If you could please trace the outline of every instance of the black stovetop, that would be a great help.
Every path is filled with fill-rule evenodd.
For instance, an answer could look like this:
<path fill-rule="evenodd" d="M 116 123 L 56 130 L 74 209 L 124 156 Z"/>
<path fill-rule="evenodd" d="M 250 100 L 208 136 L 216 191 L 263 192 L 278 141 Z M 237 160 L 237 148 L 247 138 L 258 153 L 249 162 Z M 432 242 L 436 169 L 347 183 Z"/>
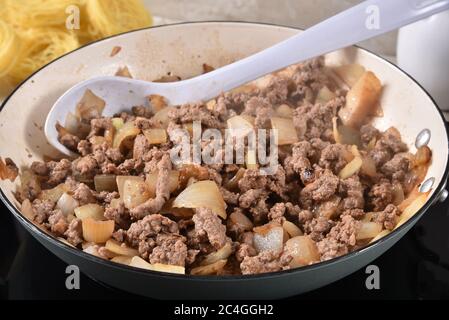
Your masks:
<path fill-rule="evenodd" d="M 322 288 L 290 299 L 433 299 L 449 299 L 449 217 L 449 199 L 443 203 L 439 203 L 429 210 L 413 229 L 388 251 L 372 263 L 378 266 L 380 271 L 380 290 L 367 290 L 365 284 L 367 276 L 364 268 L 341 280 Z M 65 272 L 66 264 L 47 250 L 35 240 L 16 222 L 8 210 L 0 203 L 0 298 L 5 299 L 117 299 L 142 298 L 108 287 L 85 276 L 80 277 L 80 290 L 67 290 L 65 286 L 66 276 Z"/>

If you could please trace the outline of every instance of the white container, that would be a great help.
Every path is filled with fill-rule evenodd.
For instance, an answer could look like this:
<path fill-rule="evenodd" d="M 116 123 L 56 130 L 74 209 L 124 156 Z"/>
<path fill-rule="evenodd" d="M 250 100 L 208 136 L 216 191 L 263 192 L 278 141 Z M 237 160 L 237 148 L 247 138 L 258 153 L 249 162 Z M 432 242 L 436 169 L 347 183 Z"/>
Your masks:
<path fill-rule="evenodd" d="M 449 11 L 445 11 L 400 29 L 399 34 L 397 52 L 398 65 L 418 81 L 432 96 L 440 108 L 445 111 L 449 111 Z"/>

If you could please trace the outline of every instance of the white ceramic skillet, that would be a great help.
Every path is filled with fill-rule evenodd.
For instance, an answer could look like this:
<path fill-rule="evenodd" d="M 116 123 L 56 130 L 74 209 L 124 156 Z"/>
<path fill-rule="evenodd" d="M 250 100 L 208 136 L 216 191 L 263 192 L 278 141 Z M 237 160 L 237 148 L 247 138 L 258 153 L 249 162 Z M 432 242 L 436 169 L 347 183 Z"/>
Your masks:
<path fill-rule="evenodd" d="M 358 63 L 373 71 L 381 80 L 384 86 L 381 102 L 385 117 L 375 119 L 375 126 L 382 130 L 394 125 L 398 129 L 413 153 L 415 139 L 422 130 L 428 129 L 431 134 L 429 146 L 433 151 L 433 159 L 426 178 L 433 184 L 427 203 L 412 219 L 382 239 L 362 249 L 332 260 L 293 270 L 250 276 L 202 277 L 161 273 L 138 269 L 106 261 L 73 248 L 42 232 L 20 213 L 20 206 L 12 194 L 17 185 L 8 181 L 0 181 L 0 197 L 21 224 L 44 246 L 67 263 L 77 265 L 85 274 L 111 286 L 142 295 L 161 298 L 276 298 L 289 296 L 317 288 L 337 280 L 357 270 L 375 259 L 398 241 L 443 193 L 448 173 L 448 135 L 442 115 L 430 97 L 416 82 L 395 66 L 374 54 L 360 48 L 352 47 L 326 55 L 326 63 L 330 65 Z M 46 66 L 28 78 L 5 100 L 0 110 L 0 156 L 12 158 L 20 167 L 47 156 L 58 157 L 58 152 L 47 143 L 42 128 L 48 111 L 59 96 L 76 83 L 98 75 L 113 75 L 119 67 L 127 66 L 134 77 L 150 81 L 171 73 L 186 78 L 201 73 L 203 63 L 218 67 L 249 55 L 289 37 L 300 31 L 295 29 L 279 26 L 233 22 L 206 22 L 179 24 L 140 30 L 102 40 L 69 53 Z M 113 47 L 121 47 L 120 53 L 110 57 Z"/>

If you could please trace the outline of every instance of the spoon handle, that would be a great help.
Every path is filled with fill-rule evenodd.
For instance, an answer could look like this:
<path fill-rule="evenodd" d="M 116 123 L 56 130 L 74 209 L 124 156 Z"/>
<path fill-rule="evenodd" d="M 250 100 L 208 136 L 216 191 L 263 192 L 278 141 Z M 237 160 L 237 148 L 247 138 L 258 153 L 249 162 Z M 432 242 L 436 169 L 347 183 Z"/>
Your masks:
<path fill-rule="evenodd" d="M 253 55 L 198 77 L 183 81 L 190 89 L 189 97 L 179 97 L 183 100 L 200 100 L 213 98 L 222 92 L 227 91 L 267 74 L 291 65 L 359 42 L 393 30 L 442 11 L 449 9 L 449 0 L 367 0 L 312 27 L 301 33 Z"/>

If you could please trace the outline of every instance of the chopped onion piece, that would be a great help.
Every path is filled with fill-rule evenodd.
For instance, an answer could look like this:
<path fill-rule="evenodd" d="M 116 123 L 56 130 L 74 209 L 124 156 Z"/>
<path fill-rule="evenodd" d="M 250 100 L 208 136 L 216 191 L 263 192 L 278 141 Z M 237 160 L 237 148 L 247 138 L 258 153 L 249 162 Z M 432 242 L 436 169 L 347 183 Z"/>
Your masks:
<path fill-rule="evenodd" d="M 121 149 L 125 147 L 129 149 L 130 149 L 134 138 L 140 133 L 140 129 L 136 127 L 134 121 L 128 121 L 130 122 L 126 122 L 120 130 L 118 130 L 114 137 L 113 142 L 113 148 L 121 148 Z"/>
<path fill-rule="evenodd" d="M 333 93 L 327 86 L 323 86 L 318 92 L 316 99 L 316 103 L 319 103 L 324 104 L 333 99 L 336 97 L 335 93 Z"/>
<path fill-rule="evenodd" d="M 8 179 L 12 182 L 15 180 L 18 175 L 18 169 L 17 167 L 11 159 L 7 158 L 6 158 L 4 163 L 3 160 L 0 156 L 0 180 Z"/>
<path fill-rule="evenodd" d="M 117 132 L 118 131 L 124 126 L 124 121 L 123 119 L 118 117 L 119 118 L 112 118 L 111 122 Z"/>
<path fill-rule="evenodd" d="M 386 229 L 382 231 L 375 236 L 369 243 L 375 242 L 376 241 L 382 238 L 387 235 L 392 231 L 390 230 Z"/>
<path fill-rule="evenodd" d="M 130 257 L 135 256 L 139 254 L 138 250 L 131 248 L 127 246 L 123 243 L 120 243 L 113 239 L 109 239 L 105 244 L 105 248 L 109 250 L 111 252 L 120 256 L 126 256 Z"/>
<path fill-rule="evenodd" d="M 157 112 L 151 119 L 153 120 L 157 127 L 162 128 L 167 128 L 168 124 L 170 120 L 168 116 L 168 114 L 172 109 L 173 111 L 174 107 L 169 106 L 167 107 L 166 107 Z"/>
<path fill-rule="evenodd" d="M 289 105 L 285 104 L 281 104 L 276 110 L 276 114 L 280 117 L 285 118 L 293 118 L 293 110 Z"/>
<path fill-rule="evenodd" d="M 376 137 L 373 137 L 369 142 L 366 148 L 367 150 L 371 150 L 374 149 L 375 146 L 377 141 Z"/>
<path fill-rule="evenodd" d="M 244 176 L 245 170 L 244 168 L 239 168 L 239 169 L 233 177 L 226 183 L 225 187 L 230 190 L 236 189 L 238 187 L 238 183 L 243 176 Z"/>
<path fill-rule="evenodd" d="M 339 176 L 341 179 L 345 179 L 348 178 L 358 172 L 362 166 L 363 161 L 362 161 L 361 157 L 356 156 L 352 161 L 351 161 L 340 171 Z"/>
<path fill-rule="evenodd" d="M 89 218 L 82 219 L 82 224 L 83 238 L 87 241 L 97 243 L 104 243 L 111 238 L 113 231 L 114 233 L 114 228 L 115 224 L 113 220 L 101 221 L 97 221 L 89 217 Z"/>
<path fill-rule="evenodd" d="M 62 195 L 57 202 L 56 207 L 60 209 L 64 216 L 72 215 L 74 212 L 75 208 L 79 207 L 79 202 L 67 193 L 63 193 Z"/>
<path fill-rule="evenodd" d="M 131 266 L 145 269 L 153 271 L 181 274 L 185 274 L 185 268 L 181 266 L 169 265 L 157 263 L 155 264 L 151 264 L 146 261 L 138 256 L 133 256 L 129 265 Z"/>
<path fill-rule="evenodd" d="M 216 251 L 209 254 L 201 261 L 200 265 L 204 266 L 212 264 L 220 260 L 223 260 L 228 258 L 232 253 L 232 247 L 231 242 L 227 242 L 223 247 Z"/>
<path fill-rule="evenodd" d="M 373 220 L 373 219 L 376 214 L 375 212 L 366 212 L 361 221 L 365 222 L 369 222 Z"/>
<path fill-rule="evenodd" d="M 78 119 L 73 113 L 69 112 L 66 117 L 64 126 L 66 130 L 70 133 L 74 135 L 78 135 L 79 131 L 78 133 L 80 123 Z"/>
<path fill-rule="evenodd" d="M 288 144 L 292 144 L 296 142 L 298 142 L 298 138 L 296 130 L 294 126 L 293 121 L 292 119 L 289 119 L 277 117 L 272 117 L 271 120 L 272 128 L 278 130 L 278 144 L 279 146 Z"/>
<path fill-rule="evenodd" d="M 253 239 L 255 249 L 259 252 L 266 251 L 273 251 L 278 252 L 282 251 L 284 240 L 284 229 L 280 226 L 273 223 L 269 223 L 264 225 L 253 229 L 254 233 L 254 241 Z"/>
<path fill-rule="evenodd" d="M 75 114 L 78 118 L 78 119 L 90 121 L 92 119 L 101 117 L 103 110 L 105 106 L 105 101 L 94 94 L 91 90 L 87 89 L 81 99 L 77 104 Z"/>
<path fill-rule="evenodd" d="M 167 134 L 165 129 L 161 128 L 154 128 L 152 129 L 148 129 L 143 131 L 143 133 L 150 144 L 159 144 L 166 143 L 167 141 Z"/>
<path fill-rule="evenodd" d="M 159 263 L 154 263 L 156 264 L 151 264 L 151 270 L 154 271 L 170 273 L 179 274 L 185 274 L 185 268 L 182 266 L 175 265 L 171 265 Z"/>
<path fill-rule="evenodd" d="M 42 190 L 38 197 L 41 200 L 48 200 L 54 203 L 56 203 L 62 195 L 66 192 L 70 191 L 70 189 L 66 184 L 62 183 L 57 186 L 51 189 L 46 190 Z"/>
<path fill-rule="evenodd" d="M 95 245 L 91 245 L 83 249 L 83 252 L 85 252 L 89 254 L 93 255 L 100 258 L 104 258 L 99 254 L 98 249 L 99 248 L 95 246 Z"/>
<path fill-rule="evenodd" d="M 32 206 L 32 205 L 29 199 L 25 199 L 21 204 L 21 211 L 23 215 L 31 221 L 33 221 L 34 217 L 34 212 Z"/>
<path fill-rule="evenodd" d="M 399 218 L 399 220 L 396 226 L 395 225 L 395 229 L 397 228 L 407 221 L 424 206 L 427 200 L 428 192 L 424 193 L 422 193 L 413 200 L 403 211 Z"/>
<path fill-rule="evenodd" d="M 282 226 L 285 231 L 291 238 L 304 235 L 300 228 L 293 223 L 287 220 L 283 223 L 283 225 Z"/>
<path fill-rule="evenodd" d="M 132 256 L 131 262 L 128 264 L 131 266 L 144 269 L 151 270 L 152 270 L 151 264 L 145 260 L 138 256 L 134 256 L 133 258 Z"/>
<path fill-rule="evenodd" d="M 132 258 L 128 256 L 116 256 L 111 259 L 111 261 L 122 264 L 127 265 L 129 265 L 131 262 Z"/>
<path fill-rule="evenodd" d="M 326 201 L 317 204 L 313 211 L 319 215 L 317 216 L 323 217 L 329 220 L 330 220 L 334 219 L 339 212 L 340 206 L 341 198 L 335 195 L 333 195 Z"/>
<path fill-rule="evenodd" d="M 427 146 L 423 146 L 419 148 L 418 148 L 413 158 L 413 165 L 415 166 L 419 166 L 428 164 L 431 159 L 432 153 L 429 147 Z"/>
<path fill-rule="evenodd" d="M 166 99 L 162 96 L 154 94 L 148 96 L 148 99 L 151 105 L 153 112 L 156 113 L 161 110 L 167 107 L 167 103 Z"/>
<path fill-rule="evenodd" d="M 166 202 L 161 210 L 161 214 L 169 214 L 181 219 L 187 219 L 191 218 L 194 214 L 193 210 L 189 208 L 177 208 L 173 207 L 173 203 L 174 199 L 175 198 L 170 199 Z"/>
<path fill-rule="evenodd" d="M 320 260 L 320 255 L 317 247 L 314 241 L 307 236 L 297 236 L 288 240 L 285 244 L 285 250 L 291 254 L 292 258 L 290 263 L 290 267 L 295 268 L 308 265 L 312 263 L 316 262 Z"/>
<path fill-rule="evenodd" d="M 376 177 L 377 175 L 377 171 L 376 166 L 374 160 L 368 155 L 366 155 L 362 157 L 362 161 L 361 172 L 362 173 L 370 177 Z"/>
<path fill-rule="evenodd" d="M 212 111 L 214 110 L 217 103 L 215 99 L 213 99 L 209 100 L 206 104 L 206 107 L 207 109 Z"/>
<path fill-rule="evenodd" d="M 90 218 L 97 221 L 104 220 L 104 208 L 101 206 L 97 204 L 88 204 L 81 206 L 74 209 L 75 216 L 80 219 L 83 219 Z"/>
<path fill-rule="evenodd" d="M 70 133 L 69 131 L 58 122 L 55 125 L 56 130 L 58 134 L 58 140 L 59 140 L 66 135 L 69 135 Z"/>
<path fill-rule="evenodd" d="M 352 145 L 361 146 L 361 139 L 359 131 L 347 126 L 338 124 L 338 119 L 339 118 L 335 117 L 332 119 L 333 123 L 333 135 L 336 142 L 341 144 Z"/>
<path fill-rule="evenodd" d="M 116 176 L 111 174 L 101 174 L 95 176 L 94 179 L 95 190 L 98 192 L 104 191 L 111 192 L 119 190 L 117 189 Z"/>
<path fill-rule="evenodd" d="M 122 197 L 125 207 L 129 209 L 132 209 L 143 203 L 148 200 L 151 196 L 148 185 L 144 181 L 140 181 L 128 179 L 124 182 L 123 189 L 123 197 Z"/>
<path fill-rule="evenodd" d="M 250 117 L 239 116 L 235 116 L 230 118 L 227 120 L 227 126 L 229 130 L 230 135 L 233 137 L 238 138 L 242 138 L 246 136 L 254 130 L 254 118 Z"/>
<path fill-rule="evenodd" d="M 99 146 L 106 142 L 106 138 L 102 136 L 93 136 L 89 138 L 89 142 L 93 145 L 95 146 Z"/>
<path fill-rule="evenodd" d="M 158 176 L 158 172 L 154 172 L 146 175 L 146 179 L 145 181 L 148 186 L 148 190 L 150 193 L 150 197 L 155 197 L 156 193 L 156 188 Z M 178 189 L 179 185 L 179 178 L 180 174 L 179 171 L 173 170 L 171 170 L 169 174 L 168 185 L 169 183 L 169 188 L 170 192 L 173 192 Z"/>
<path fill-rule="evenodd" d="M 219 260 L 211 264 L 203 266 L 196 267 L 191 270 L 190 274 L 193 275 L 214 275 L 223 270 L 223 269 L 227 262 L 227 259 L 222 259 L 224 260 Z"/>
<path fill-rule="evenodd" d="M 182 124 L 182 128 L 188 132 L 190 137 L 193 137 L 193 122 L 188 122 L 190 123 L 184 123 Z"/>
<path fill-rule="evenodd" d="M 194 177 L 193 178 L 200 181 L 209 179 L 209 172 L 207 168 L 205 167 L 193 164 L 185 164 L 180 167 L 179 172 L 180 173 L 179 178 L 180 186 L 183 187 L 186 185 L 190 178 Z"/>
<path fill-rule="evenodd" d="M 230 221 L 234 224 L 238 226 L 238 228 L 242 230 L 247 231 L 251 230 L 254 226 L 252 221 L 245 215 L 242 213 L 238 211 L 234 211 L 229 217 Z"/>
<path fill-rule="evenodd" d="M 249 169 L 256 169 L 258 168 L 256 151 L 255 149 L 251 149 L 247 151 L 246 156 L 246 168 Z"/>
<path fill-rule="evenodd" d="M 176 197 L 173 203 L 173 207 L 196 208 L 205 207 L 210 209 L 216 214 L 226 220 L 226 204 L 223 199 L 222 195 L 219 189 L 214 181 L 206 180 L 204 181 L 199 181 L 190 185 Z"/>
<path fill-rule="evenodd" d="M 350 87 L 354 86 L 354 85 L 360 78 L 365 72 L 365 68 L 362 66 L 358 64 L 350 64 L 346 65 L 342 65 L 334 68 L 335 73 Z"/>
<path fill-rule="evenodd" d="M 118 191 L 121 198 L 123 198 L 124 194 L 124 184 L 126 180 L 133 180 L 138 182 L 142 182 L 144 181 L 142 177 L 136 176 L 116 176 L 116 182 Z"/>
<path fill-rule="evenodd" d="M 364 222 L 362 221 L 356 232 L 356 239 L 358 240 L 362 240 L 374 238 L 377 235 L 382 231 L 383 227 L 381 224 L 374 222 Z"/>
<path fill-rule="evenodd" d="M 393 204 L 397 206 L 403 202 L 405 198 L 404 191 L 400 182 L 395 182 L 392 187 L 393 199 Z"/>
<path fill-rule="evenodd" d="M 381 83 L 377 77 L 372 72 L 368 71 L 359 79 L 347 94 L 346 99 L 346 105 L 340 109 L 338 114 L 344 125 L 354 128 L 358 128 L 365 121 L 367 116 L 373 113 L 373 109 L 377 107 L 382 87 Z"/>
<path fill-rule="evenodd" d="M 28 169 L 24 169 L 20 175 L 19 177 L 20 179 L 20 193 L 23 199 L 28 198 L 31 190 L 36 193 L 40 194 L 41 192 L 41 188 L 40 183 L 38 178 L 32 171 Z"/>

